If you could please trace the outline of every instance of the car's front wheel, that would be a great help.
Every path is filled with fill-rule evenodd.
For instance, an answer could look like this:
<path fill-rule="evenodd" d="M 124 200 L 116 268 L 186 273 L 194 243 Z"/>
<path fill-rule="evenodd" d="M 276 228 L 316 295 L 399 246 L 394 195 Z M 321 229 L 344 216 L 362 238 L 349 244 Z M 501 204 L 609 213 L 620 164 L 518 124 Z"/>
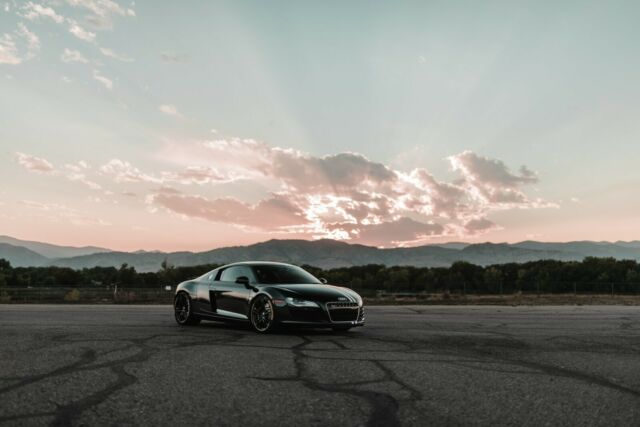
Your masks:
<path fill-rule="evenodd" d="M 176 322 L 181 325 L 195 325 L 200 323 L 200 319 L 193 314 L 193 306 L 190 296 L 185 292 L 179 292 L 174 299 L 174 313 Z"/>
<path fill-rule="evenodd" d="M 252 302 L 250 308 L 250 322 L 253 329 L 258 332 L 263 333 L 267 333 L 273 331 L 275 327 L 275 316 L 273 304 L 269 298 L 265 295 L 257 295 Z"/>

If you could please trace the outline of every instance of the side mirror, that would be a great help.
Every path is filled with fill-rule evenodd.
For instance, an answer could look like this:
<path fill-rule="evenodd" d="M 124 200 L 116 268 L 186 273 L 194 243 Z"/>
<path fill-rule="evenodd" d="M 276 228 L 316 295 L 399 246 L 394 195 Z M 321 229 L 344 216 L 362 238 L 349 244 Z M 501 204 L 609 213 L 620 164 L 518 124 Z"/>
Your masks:
<path fill-rule="evenodd" d="M 328 279 L 322 278 L 319 279 L 321 283 L 326 284 L 328 283 L 327 280 Z"/>
<path fill-rule="evenodd" d="M 235 283 L 244 285 L 244 286 L 248 288 L 249 286 L 249 281 L 248 277 L 244 276 L 241 276 L 236 278 Z"/>

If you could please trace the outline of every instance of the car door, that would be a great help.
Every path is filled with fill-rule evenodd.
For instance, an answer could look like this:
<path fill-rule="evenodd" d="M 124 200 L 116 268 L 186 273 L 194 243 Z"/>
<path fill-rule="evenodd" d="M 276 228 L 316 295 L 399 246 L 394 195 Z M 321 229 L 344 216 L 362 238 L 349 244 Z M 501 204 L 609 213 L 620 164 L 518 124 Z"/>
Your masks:
<path fill-rule="evenodd" d="M 218 270 L 214 270 L 198 278 L 193 281 L 196 285 L 196 293 L 195 298 L 193 302 L 196 313 L 205 314 L 212 314 L 211 304 L 209 298 L 209 288 L 216 276 Z"/>
<path fill-rule="evenodd" d="M 215 310 L 216 314 L 232 318 L 247 319 L 248 305 L 250 299 L 253 291 L 243 284 L 236 283 L 237 277 L 247 277 L 250 283 L 255 283 L 255 279 L 250 267 L 242 265 L 238 266 L 231 266 L 222 271 L 217 281 L 214 281 L 210 287 L 210 297 L 211 305 Z"/>

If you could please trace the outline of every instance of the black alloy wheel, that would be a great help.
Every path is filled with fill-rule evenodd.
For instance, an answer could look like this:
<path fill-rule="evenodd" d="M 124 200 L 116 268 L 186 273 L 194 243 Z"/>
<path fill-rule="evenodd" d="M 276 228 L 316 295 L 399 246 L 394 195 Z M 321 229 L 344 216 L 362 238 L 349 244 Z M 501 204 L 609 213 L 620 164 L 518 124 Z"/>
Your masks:
<path fill-rule="evenodd" d="M 192 304 L 191 300 L 189 296 L 186 292 L 181 292 L 176 295 L 174 302 L 174 307 L 175 319 L 178 324 L 183 325 L 195 325 L 200 323 L 200 319 L 196 317 L 193 313 Z"/>
<path fill-rule="evenodd" d="M 274 329 L 275 321 L 274 323 L 275 316 L 273 304 L 267 296 L 263 295 L 259 295 L 253 301 L 250 308 L 250 323 L 254 330 L 261 333 L 266 333 L 270 332 Z"/>

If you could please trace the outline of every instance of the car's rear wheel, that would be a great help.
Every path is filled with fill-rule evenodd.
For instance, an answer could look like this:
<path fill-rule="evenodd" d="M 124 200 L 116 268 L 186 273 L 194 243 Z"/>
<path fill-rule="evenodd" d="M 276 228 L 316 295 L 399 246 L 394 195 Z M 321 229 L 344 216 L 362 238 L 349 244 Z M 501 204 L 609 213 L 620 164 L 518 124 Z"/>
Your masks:
<path fill-rule="evenodd" d="M 250 308 L 250 322 L 253 329 L 260 333 L 267 333 L 273 331 L 275 327 L 275 314 L 273 305 L 270 299 L 265 295 L 258 295 L 252 302 Z"/>
<path fill-rule="evenodd" d="M 181 292 L 176 295 L 174 302 L 174 309 L 175 319 L 178 324 L 183 325 L 195 325 L 200 323 L 200 319 L 193 314 L 193 306 L 190 296 L 185 292 Z"/>

